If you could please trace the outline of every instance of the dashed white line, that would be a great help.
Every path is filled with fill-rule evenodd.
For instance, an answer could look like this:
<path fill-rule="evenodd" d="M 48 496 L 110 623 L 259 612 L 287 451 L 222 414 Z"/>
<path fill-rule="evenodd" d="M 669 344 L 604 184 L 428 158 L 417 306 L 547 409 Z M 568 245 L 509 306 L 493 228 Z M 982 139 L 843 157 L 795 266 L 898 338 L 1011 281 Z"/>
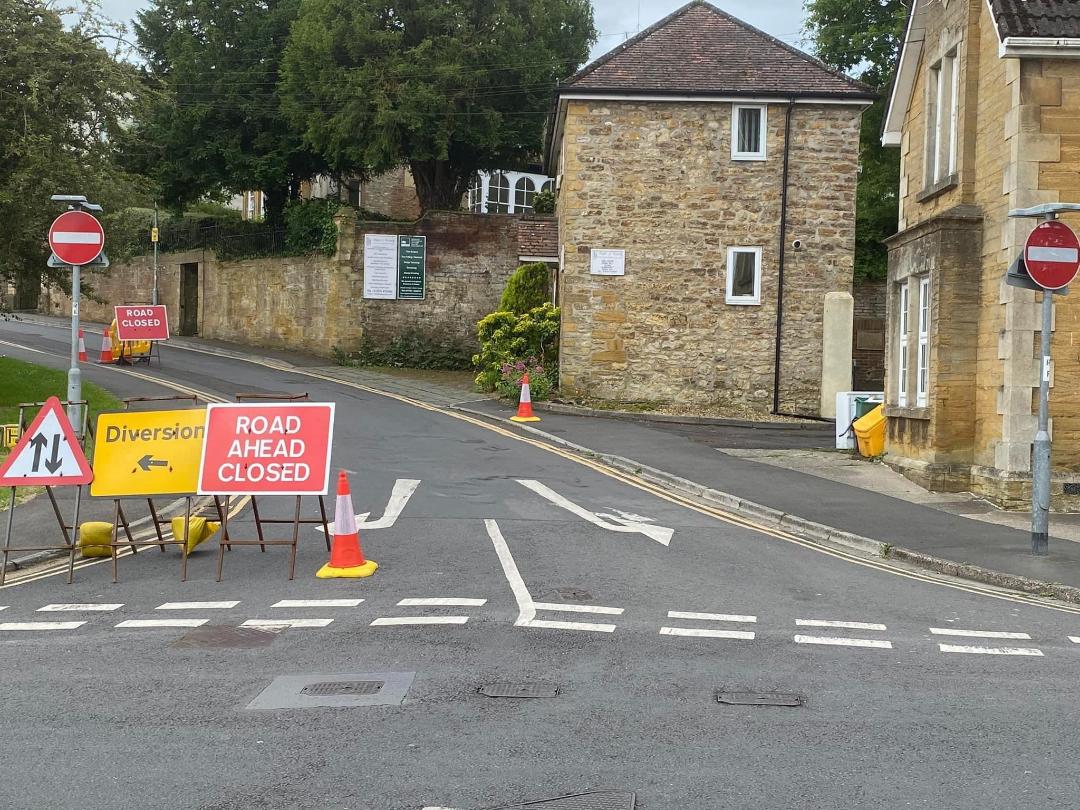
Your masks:
<path fill-rule="evenodd" d="M 125 620 L 115 625 L 118 628 L 166 628 L 170 627 L 191 628 L 199 627 L 207 623 L 209 619 L 187 619 L 180 618 L 176 619 L 139 619 Z"/>
<path fill-rule="evenodd" d="M 796 626 L 818 627 L 883 631 L 887 630 L 887 626 L 879 623 L 873 623 L 842 621 L 811 619 L 796 619 Z"/>
<path fill-rule="evenodd" d="M 698 628 L 683 628 L 662 626 L 659 631 L 660 635 L 713 638 L 744 640 L 754 640 L 756 634 L 751 631 L 719 630 Z"/>
<path fill-rule="evenodd" d="M 347 599 L 283 599 L 270 606 L 273 608 L 301 608 L 348 607 L 356 607 L 365 600 L 361 598 L 349 598 Z"/>
<path fill-rule="evenodd" d="M 369 626 L 410 625 L 436 625 L 445 624 L 462 625 L 466 624 L 469 618 L 468 616 L 414 616 L 410 617 L 383 617 L 373 620 Z"/>
<path fill-rule="evenodd" d="M 1074 643 L 1079 644 L 1080 644 L 1080 636 L 1069 636 L 1069 640 Z"/>
<path fill-rule="evenodd" d="M 325 627 L 332 623 L 334 619 L 328 618 L 299 618 L 295 619 L 248 619 L 241 624 L 242 627 L 265 628 L 269 629 L 288 628 L 318 628 Z"/>
<path fill-rule="evenodd" d="M 846 638 L 840 637 L 827 637 L 800 635 L 794 635 L 794 642 L 801 644 L 828 645 L 886 649 L 892 649 L 892 643 L 886 640 Z"/>
<path fill-rule="evenodd" d="M 400 600 L 397 604 L 399 606 L 473 606 L 477 607 L 485 605 L 488 599 L 476 598 L 434 597 L 430 598 L 405 598 Z"/>
<path fill-rule="evenodd" d="M 100 611 L 104 612 L 113 611 L 123 607 L 123 603 L 115 603 L 111 604 L 99 603 L 87 603 L 83 604 L 71 603 L 61 603 L 57 604 L 49 604 L 39 608 L 37 612 L 88 611 Z"/>
<path fill-rule="evenodd" d="M 8 609 L 9 606 L 3 605 L 4 606 L 0 606 L 0 611 Z"/>
<path fill-rule="evenodd" d="M 239 600 L 233 601 L 201 601 L 179 602 L 168 602 L 158 606 L 156 610 L 187 610 L 210 609 L 230 609 L 235 607 L 239 604 Z"/>
<path fill-rule="evenodd" d="M 522 625 L 531 628 L 537 628 L 571 630 L 612 633 L 617 626 L 610 624 L 540 620 L 533 619 Z"/>
<path fill-rule="evenodd" d="M 537 602 L 532 605 L 537 610 L 565 612 L 591 613 L 613 615 L 621 615 L 625 612 L 623 608 L 575 604 Z"/>
<path fill-rule="evenodd" d="M 932 634 L 954 636 L 961 636 L 981 638 L 1022 639 L 1030 640 L 1031 636 L 1027 633 L 1019 632 L 984 631 L 980 630 L 967 630 L 948 628 L 941 628 L 931 627 L 929 629 Z"/>
<path fill-rule="evenodd" d="M 939 646 L 941 652 L 948 653 L 957 653 L 1003 655 L 1036 656 L 1043 656 L 1044 654 L 1040 649 L 1032 648 L 990 647 L 986 647 L 962 645 L 956 645 L 940 643 Z"/>
<path fill-rule="evenodd" d="M 698 620 L 705 621 L 731 622 L 752 623 L 757 623 L 757 616 L 749 615 L 722 614 L 676 611 L 668 611 L 667 616 L 672 619 Z"/>
<path fill-rule="evenodd" d="M 30 622 L 12 622 L 0 623 L 0 631 L 23 631 L 46 630 L 66 630 L 75 629 L 85 624 L 85 621 L 54 622 L 42 621 L 34 621 Z"/>

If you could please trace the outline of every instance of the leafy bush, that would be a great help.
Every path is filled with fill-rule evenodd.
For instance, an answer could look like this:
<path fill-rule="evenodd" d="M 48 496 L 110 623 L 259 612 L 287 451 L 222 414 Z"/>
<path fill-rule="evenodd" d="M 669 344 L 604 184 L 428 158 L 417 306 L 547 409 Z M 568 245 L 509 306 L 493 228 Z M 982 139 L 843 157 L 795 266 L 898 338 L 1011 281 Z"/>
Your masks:
<path fill-rule="evenodd" d="M 362 367 L 367 366 L 448 370 L 465 370 L 471 367 L 471 348 L 462 341 L 438 340 L 418 331 L 410 330 L 386 342 L 378 343 L 365 337 L 356 351 L 347 353 L 337 347 L 333 349 L 335 360 L 341 365 Z"/>
<path fill-rule="evenodd" d="M 556 206 L 556 198 L 554 192 L 549 189 L 540 191 L 536 194 L 533 200 L 533 212 L 538 215 L 552 216 L 555 212 Z"/>
<path fill-rule="evenodd" d="M 560 326 L 559 309 L 548 302 L 521 315 L 508 311 L 499 311 L 490 314 L 477 323 L 480 352 L 473 357 L 473 364 L 479 370 L 475 382 L 484 391 L 496 391 L 503 378 L 503 367 L 531 360 L 543 367 L 549 387 L 557 378 L 558 343 Z"/>
<path fill-rule="evenodd" d="M 287 203 L 284 211 L 285 233 L 285 247 L 288 252 L 296 254 L 318 253 L 331 256 L 336 250 L 337 238 L 337 229 L 333 219 L 340 205 L 339 201 L 327 199 L 316 200 L 293 200 Z"/>
<path fill-rule="evenodd" d="M 548 370 L 533 357 L 505 364 L 501 368 L 500 380 L 496 385 L 496 389 L 501 396 L 517 401 L 520 397 L 520 392 L 523 380 L 523 375 L 528 373 L 530 381 L 530 395 L 533 400 L 540 401 L 547 399 L 553 387 L 553 379 Z"/>
<path fill-rule="evenodd" d="M 521 315 L 550 301 L 550 271 L 545 263 L 537 262 L 519 266 L 509 278 L 500 300 L 500 310 Z"/>

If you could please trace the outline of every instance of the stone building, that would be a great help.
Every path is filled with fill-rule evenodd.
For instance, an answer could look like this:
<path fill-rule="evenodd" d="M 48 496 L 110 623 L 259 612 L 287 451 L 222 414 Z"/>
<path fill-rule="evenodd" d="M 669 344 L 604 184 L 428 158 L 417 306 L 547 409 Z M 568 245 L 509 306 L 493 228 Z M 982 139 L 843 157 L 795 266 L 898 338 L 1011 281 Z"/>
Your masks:
<path fill-rule="evenodd" d="M 1006 218 L 1009 210 L 1050 202 L 1080 202 L 1080 3 L 1072 0 L 919 0 L 913 2 L 882 141 L 901 150 L 900 232 L 889 240 L 887 374 L 888 460 L 910 478 L 935 490 L 969 490 L 1004 505 L 1022 505 L 1029 496 L 1031 447 L 1035 431 L 1039 379 L 1039 294 L 1004 284 L 1008 265 L 1018 256 L 1035 221 Z M 1064 505 L 1064 484 L 1080 477 L 1080 306 L 1076 294 L 1057 298 L 1050 407 L 1053 427 L 1056 506 Z"/>
<path fill-rule="evenodd" d="M 563 393 L 615 400 L 691 403 L 733 402 L 759 410 L 818 414 L 833 395 L 823 393 L 824 310 L 828 293 L 839 299 L 834 380 L 824 387 L 850 388 L 851 312 L 855 199 L 861 113 L 875 96 L 868 88 L 705 2 L 692 2 L 645 30 L 560 84 L 549 130 L 547 171 L 557 175 L 561 262 L 559 297 L 563 315 L 560 370 Z"/>

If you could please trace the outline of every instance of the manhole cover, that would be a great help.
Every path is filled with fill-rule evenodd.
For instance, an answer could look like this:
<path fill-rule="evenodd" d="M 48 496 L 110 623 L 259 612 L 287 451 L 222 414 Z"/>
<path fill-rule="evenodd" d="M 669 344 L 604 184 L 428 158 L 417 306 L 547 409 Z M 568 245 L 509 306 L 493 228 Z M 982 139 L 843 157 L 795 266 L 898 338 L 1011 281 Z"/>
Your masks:
<path fill-rule="evenodd" d="M 779 706 L 796 707 L 803 706 L 805 702 L 801 696 L 793 693 L 763 692 L 726 692 L 722 691 L 717 693 L 717 701 L 722 704 L 733 705 L 762 706 Z"/>
<path fill-rule="evenodd" d="M 311 684 L 300 690 L 302 695 L 322 696 L 341 695 L 372 695 L 378 693 L 384 686 L 384 681 L 331 681 Z"/>
<path fill-rule="evenodd" d="M 583 589 L 574 587 L 563 587 L 554 589 L 561 599 L 571 601 L 584 602 L 593 601 L 593 596 L 589 592 Z"/>
<path fill-rule="evenodd" d="M 247 705 L 246 709 L 297 709 L 323 707 L 356 707 L 398 705 L 402 703 L 415 677 L 415 672 L 381 672 L 377 673 L 314 673 L 278 676 Z"/>
<path fill-rule="evenodd" d="M 636 803 L 636 796 L 633 792 L 610 791 L 596 791 L 548 799 L 524 802 L 503 807 L 497 810 L 526 810 L 526 808 L 544 808 L 548 810 L 634 810 Z"/>
<path fill-rule="evenodd" d="M 276 633 L 250 627 L 210 626 L 203 626 L 194 629 L 185 634 L 171 644 L 175 647 L 208 648 L 219 649 L 231 648 L 236 649 L 256 648 L 270 645 L 276 637 Z"/>
<path fill-rule="evenodd" d="M 503 682 L 483 686 L 478 690 L 480 694 L 490 697 L 525 698 L 553 698 L 558 696 L 559 692 L 558 686 L 540 683 L 517 683 Z"/>

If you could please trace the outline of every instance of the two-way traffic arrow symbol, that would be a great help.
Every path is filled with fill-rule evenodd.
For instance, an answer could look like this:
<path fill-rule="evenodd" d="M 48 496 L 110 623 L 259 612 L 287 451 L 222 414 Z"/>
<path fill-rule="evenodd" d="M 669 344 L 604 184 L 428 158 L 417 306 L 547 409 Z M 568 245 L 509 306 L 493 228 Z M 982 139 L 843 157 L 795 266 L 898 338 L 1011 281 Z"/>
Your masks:
<path fill-rule="evenodd" d="M 154 459 L 151 454 L 147 454 L 137 461 L 137 465 L 144 471 L 149 472 L 152 467 L 167 467 L 169 462 L 166 460 Z"/>
<path fill-rule="evenodd" d="M 58 434 L 53 434 L 51 457 L 44 460 L 44 468 L 51 473 L 56 473 L 63 465 L 63 460 L 60 456 L 60 442 L 62 437 Z M 42 461 L 42 452 L 49 443 L 48 437 L 40 433 L 32 437 L 29 443 L 34 449 L 34 457 L 31 469 L 35 472 L 41 469 Z"/>

